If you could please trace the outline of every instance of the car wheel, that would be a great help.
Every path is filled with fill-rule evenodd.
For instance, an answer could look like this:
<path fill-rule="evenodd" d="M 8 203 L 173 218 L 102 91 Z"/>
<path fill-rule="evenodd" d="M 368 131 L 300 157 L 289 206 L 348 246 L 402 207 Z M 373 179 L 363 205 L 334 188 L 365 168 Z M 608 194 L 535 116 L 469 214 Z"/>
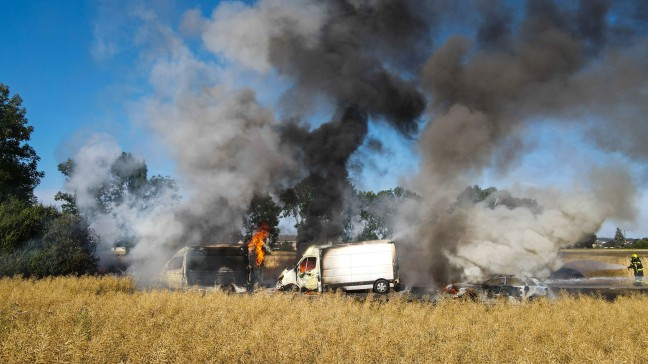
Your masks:
<path fill-rule="evenodd" d="M 389 292 L 390 288 L 389 283 L 386 279 L 380 279 L 376 281 L 375 282 L 373 286 L 373 290 L 375 293 L 382 294 L 386 294 Z"/>
<path fill-rule="evenodd" d="M 220 288 L 222 291 L 229 294 L 237 292 L 233 284 L 228 284 L 230 285 L 221 285 Z"/>

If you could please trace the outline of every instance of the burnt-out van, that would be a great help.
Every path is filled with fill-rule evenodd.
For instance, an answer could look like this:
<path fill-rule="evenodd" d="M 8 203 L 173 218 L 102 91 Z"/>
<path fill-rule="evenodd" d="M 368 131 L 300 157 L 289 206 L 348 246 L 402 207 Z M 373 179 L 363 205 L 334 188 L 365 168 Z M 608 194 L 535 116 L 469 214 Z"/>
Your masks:
<path fill-rule="evenodd" d="M 195 286 L 208 287 L 215 287 L 237 292 L 246 292 L 250 286 L 250 268 L 247 245 L 238 244 L 219 244 L 206 246 L 191 246 L 180 249 L 165 265 L 162 278 L 168 287 L 178 289 Z"/>

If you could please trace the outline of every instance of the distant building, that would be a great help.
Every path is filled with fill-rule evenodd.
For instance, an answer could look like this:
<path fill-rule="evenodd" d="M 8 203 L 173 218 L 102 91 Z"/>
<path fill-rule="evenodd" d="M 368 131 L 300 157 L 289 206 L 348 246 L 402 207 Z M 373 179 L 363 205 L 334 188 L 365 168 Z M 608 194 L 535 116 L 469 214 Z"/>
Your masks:
<path fill-rule="evenodd" d="M 600 246 L 602 248 L 614 248 L 614 242 L 612 238 L 598 238 L 595 243 L 596 244 Z"/>
<path fill-rule="evenodd" d="M 275 250 L 292 251 L 296 251 L 297 243 L 297 235 L 279 235 L 276 242 L 270 246 Z"/>
<path fill-rule="evenodd" d="M 112 253 L 118 256 L 122 256 L 126 255 L 127 251 L 126 247 L 114 247 L 110 249 Z"/>

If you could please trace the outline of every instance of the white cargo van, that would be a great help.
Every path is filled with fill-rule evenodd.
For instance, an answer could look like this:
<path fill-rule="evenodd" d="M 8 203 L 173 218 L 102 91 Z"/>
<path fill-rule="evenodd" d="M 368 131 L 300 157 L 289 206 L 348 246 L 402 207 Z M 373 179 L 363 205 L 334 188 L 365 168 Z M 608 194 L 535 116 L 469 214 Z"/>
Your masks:
<path fill-rule="evenodd" d="M 296 265 L 285 269 L 280 276 L 276 286 L 279 290 L 323 291 L 329 289 L 340 288 L 347 291 L 373 289 L 375 293 L 385 294 L 400 283 L 397 256 L 394 242 L 387 240 L 376 240 L 353 243 L 318 246 L 313 246 L 307 249 Z"/>

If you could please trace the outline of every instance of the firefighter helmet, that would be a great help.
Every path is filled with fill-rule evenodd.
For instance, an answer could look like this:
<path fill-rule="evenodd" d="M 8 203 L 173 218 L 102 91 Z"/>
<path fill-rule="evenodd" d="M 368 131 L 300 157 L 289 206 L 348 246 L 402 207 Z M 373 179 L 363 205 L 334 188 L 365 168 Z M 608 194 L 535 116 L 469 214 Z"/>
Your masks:
<path fill-rule="evenodd" d="M 632 258 L 638 258 L 638 256 L 636 253 L 632 255 Z"/>

